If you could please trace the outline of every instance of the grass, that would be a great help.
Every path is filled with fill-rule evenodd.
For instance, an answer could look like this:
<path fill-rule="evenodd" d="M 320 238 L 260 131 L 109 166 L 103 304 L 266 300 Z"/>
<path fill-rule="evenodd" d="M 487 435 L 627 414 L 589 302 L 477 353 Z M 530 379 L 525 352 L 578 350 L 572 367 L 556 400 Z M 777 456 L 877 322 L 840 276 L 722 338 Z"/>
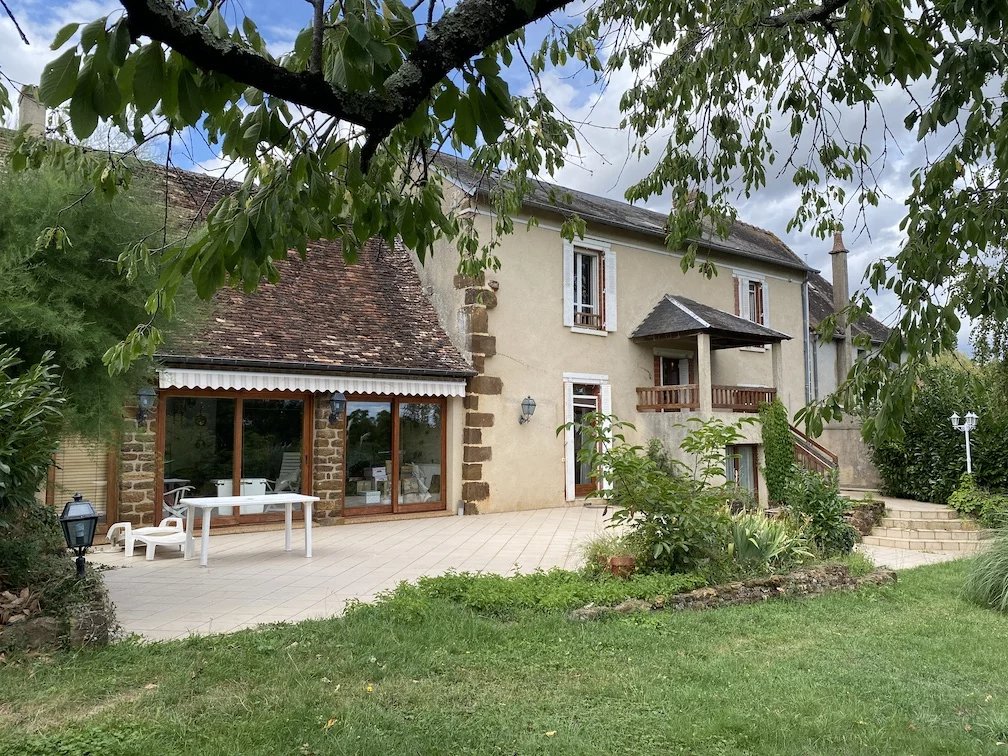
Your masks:
<path fill-rule="evenodd" d="M 811 753 L 1005 753 L 1008 736 L 1008 616 L 968 604 L 960 596 L 968 561 L 904 571 L 898 586 L 803 601 L 785 601 L 699 613 L 652 613 L 574 625 L 559 612 L 524 612 L 505 621 L 476 613 L 460 605 L 407 592 L 381 605 L 360 607 L 344 618 L 159 644 L 124 643 L 101 651 L 62 654 L 49 658 L 10 658 L 0 668 L 0 753 L 85 753 L 89 743 L 96 753 L 375 753 L 570 753 L 806 754 Z"/>

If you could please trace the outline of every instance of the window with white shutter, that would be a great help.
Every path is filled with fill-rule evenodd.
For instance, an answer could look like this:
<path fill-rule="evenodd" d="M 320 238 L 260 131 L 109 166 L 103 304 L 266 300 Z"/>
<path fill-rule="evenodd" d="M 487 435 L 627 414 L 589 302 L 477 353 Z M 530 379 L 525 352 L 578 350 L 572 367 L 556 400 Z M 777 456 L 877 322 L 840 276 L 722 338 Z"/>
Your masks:
<path fill-rule="evenodd" d="M 564 325 L 576 330 L 603 333 L 616 331 L 616 256 L 607 245 L 564 242 Z"/>

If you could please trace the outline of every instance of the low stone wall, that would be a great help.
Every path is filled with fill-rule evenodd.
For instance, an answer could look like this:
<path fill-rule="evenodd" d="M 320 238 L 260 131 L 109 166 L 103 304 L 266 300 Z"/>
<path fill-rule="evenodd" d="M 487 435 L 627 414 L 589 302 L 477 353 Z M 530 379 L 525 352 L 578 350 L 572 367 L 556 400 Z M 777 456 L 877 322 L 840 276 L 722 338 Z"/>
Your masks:
<path fill-rule="evenodd" d="M 887 569 L 878 569 L 862 577 L 852 576 L 845 565 L 832 564 L 800 569 L 786 575 L 773 575 L 698 589 L 691 592 L 661 598 L 653 602 L 631 599 L 615 606 L 589 606 L 573 611 L 569 616 L 571 620 L 582 621 L 594 620 L 612 614 L 622 614 L 643 611 L 674 610 L 703 610 L 743 604 L 754 604 L 773 599 L 812 597 L 838 591 L 849 591 L 865 586 L 876 586 L 896 584 L 896 573 Z"/>

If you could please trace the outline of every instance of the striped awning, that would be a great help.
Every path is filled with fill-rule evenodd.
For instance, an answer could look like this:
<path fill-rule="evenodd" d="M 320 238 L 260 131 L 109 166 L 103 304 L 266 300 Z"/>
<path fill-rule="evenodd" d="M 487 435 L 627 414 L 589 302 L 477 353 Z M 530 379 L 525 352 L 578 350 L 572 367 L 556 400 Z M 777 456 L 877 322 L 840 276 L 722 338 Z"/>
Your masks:
<path fill-rule="evenodd" d="M 159 387 L 163 389 L 174 388 L 229 390 L 251 390 L 288 391 L 322 393 L 369 393 L 393 395 L 419 396 L 460 397 L 465 396 L 465 380 L 418 377 L 408 377 L 326 375 L 290 372 L 253 372 L 169 367 L 158 369 Z"/>

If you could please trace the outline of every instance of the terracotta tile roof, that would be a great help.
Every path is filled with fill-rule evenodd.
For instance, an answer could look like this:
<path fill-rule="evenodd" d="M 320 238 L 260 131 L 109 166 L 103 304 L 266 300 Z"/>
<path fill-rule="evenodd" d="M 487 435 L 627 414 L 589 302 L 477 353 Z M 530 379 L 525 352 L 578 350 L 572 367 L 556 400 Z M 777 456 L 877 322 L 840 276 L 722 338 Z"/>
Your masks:
<path fill-rule="evenodd" d="M 310 244 L 305 261 L 294 251 L 279 266 L 281 279 L 275 284 L 263 283 L 257 292 L 249 294 L 226 288 L 218 291 L 210 317 L 192 334 L 173 344 L 166 345 L 160 356 L 166 363 L 178 360 L 270 368 L 322 369 L 402 374 L 466 376 L 475 374 L 446 335 L 404 248 L 390 249 L 378 240 L 370 241 L 354 265 L 345 263 L 338 242 L 324 241 Z"/>
<path fill-rule="evenodd" d="M 577 214 L 587 221 L 655 237 L 664 245 L 667 234 L 668 214 L 632 205 L 624 201 L 599 196 L 538 180 L 525 200 L 525 206 L 556 212 L 562 215 Z M 774 263 L 792 269 L 807 270 L 809 266 L 772 232 L 737 220 L 732 226 L 726 240 L 712 234 L 696 242 L 701 245 L 745 258 Z M 476 172 L 467 161 L 443 153 L 437 157 L 437 164 L 447 177 L 466 190 L 486 197 L 500 179 L 500 174 L 482 175 Z"/>

